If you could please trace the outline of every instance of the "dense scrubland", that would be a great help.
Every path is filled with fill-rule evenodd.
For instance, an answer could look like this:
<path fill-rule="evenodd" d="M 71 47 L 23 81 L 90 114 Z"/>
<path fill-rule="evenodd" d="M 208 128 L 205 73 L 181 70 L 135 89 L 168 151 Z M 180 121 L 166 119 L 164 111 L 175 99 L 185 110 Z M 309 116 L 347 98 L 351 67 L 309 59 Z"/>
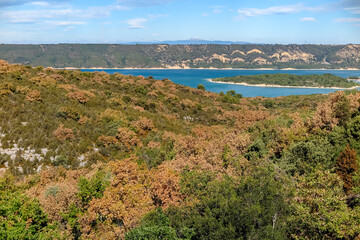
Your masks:
<path fill-rule="evenodd" d="M 35 66 L 41 66 L 61 68 L 69 67 L 82 68 L 201 68 L 273 68 L 277 69 L 288 68 L 306 69 L 317 68 L 333 69 L 346 68 L 360 68 L 360 45 L 353 44 L 345 45 L 319 45 L 307 44 L 301 45 L 293 44 L 289 45 L 271 44 L 241 44 L 221 45 L 215 44 L 183 45 L 149 44 L 124 45 L 118 44 L 41 44 L 37 45 L 27 44 L 0 44 L 0 54 L 1 58 L 11 63 L 28 64 Z"/>
<path fill-rule="evenodd" d="M 322 95 L 294 96 L 271 98 L 243 98 L 233 91 L 218 94 L 174 84 L 169 79 L 155 80 L 150 76 L 138 77 L 100 72 L 90 73 L 10 64 L 0 61 L 0 125 L 1 129 L 0 164 L 0 239 L 355 239 L 360 237 L 360 174 L 359 167 L 360 139 L 360 92 L 355 90 Z"/>
<path fill-rule="evenodd" d="M 227 77 L 212 79 L 212 81 L 235 83 L 244 83 L 252 85 L 264 84 L 267 85 L 292 86 L 303 87 L 301 86 L 310 87 L 327 87 L 348 88 L 359 87 L 360 83 L 350 81 L 345 78 L 339 77 L 332 74 L 314 75 L 304 75 L 284 74 L 278 73 L 276 74 L 247 75 L 243 75 L 231 77 Z"/>

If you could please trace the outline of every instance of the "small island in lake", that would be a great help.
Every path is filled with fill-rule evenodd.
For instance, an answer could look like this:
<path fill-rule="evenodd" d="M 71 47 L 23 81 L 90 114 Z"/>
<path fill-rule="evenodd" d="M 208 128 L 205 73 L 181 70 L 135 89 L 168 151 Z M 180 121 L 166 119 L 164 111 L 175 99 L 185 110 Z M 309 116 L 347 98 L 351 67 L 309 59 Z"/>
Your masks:
<path fill-rule="evenodd" d="M 212 79 L 210 80 L 214 82 L 231 83 L 245 85 L 267 87 L 290 87 L 313 88 L 339 88 L 343 89 L 354 88 L 360 87 L 360 83 L 354 82 L 341 77 L 330 74 L 316 75 L 318 74 L 310 75 L 302 75 L 286 74 L 278 73 L 276 74 L 247 75 L 243 75 L 231 77 L 227 77 Z"/>

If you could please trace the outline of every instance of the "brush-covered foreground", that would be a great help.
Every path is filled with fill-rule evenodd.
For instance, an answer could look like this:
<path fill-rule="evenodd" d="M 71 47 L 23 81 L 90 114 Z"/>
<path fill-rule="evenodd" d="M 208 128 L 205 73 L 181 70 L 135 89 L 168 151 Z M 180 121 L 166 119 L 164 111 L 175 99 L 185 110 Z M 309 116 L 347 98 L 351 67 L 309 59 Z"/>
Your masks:
<path fill-rule="evenodd" d="M 295 96 L 272 98 L 244 98 L 232 91 L 225 94 L 218 94 L 174 84 L 169 80 L 155 80 L 150 77 L 137 77 L 118 74 L 110 75 L 102 72 L 90 73 L 9 64 L 1 60 L 0 65 L 0 172 L 0 239 L 354 239 L 360 237 L 360 172 L 358 167 L 360 148 L 360 91 L 339 92 L 328 95 Z"/>

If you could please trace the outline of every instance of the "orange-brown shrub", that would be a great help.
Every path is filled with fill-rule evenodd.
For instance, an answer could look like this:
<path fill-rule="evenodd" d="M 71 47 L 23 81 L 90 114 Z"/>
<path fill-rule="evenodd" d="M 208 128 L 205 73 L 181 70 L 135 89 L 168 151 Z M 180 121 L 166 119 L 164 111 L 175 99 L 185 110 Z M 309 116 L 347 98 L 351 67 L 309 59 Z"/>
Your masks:
<path fill-rule="evenodd" d="M 41 205 L 51 221 L 60 221 L 62 218 L 61 213 L 67 211 L 71 203 L 78 203 L 79 201 L 76 195 L 78 191 L 77 182 L 79 178 L 89 171 L 87 169 L 71 170 L 67 170 L 62 167 L 49 167 L 41 171 L 39 175 L 39 182 L 28 190 L 27 191 L 27 195 L 38 199 Z M 31 177 L 29 177 L 29 181 L 31 181 Z"/>
<path fill-rule="evenodd" d="M 135 127 L 141 130 L 146 131 L 152 131 L 155 127 L 152 120 L 145 117 L 140 117 L 139 120 L 137 120 L 134 124 Z"/>
<path fill-rule="evenodd" d="M 118 141 L 116 137 L 110 136 L 105 136 L 103 135 L 99 137 L 98 140 L 102 142 L 105 147 L 108 147 L 110 145 L 116 144 Z"/>
<path fill-rule="evenodd" d="M 89 101 L 90 101 L 91 98 L 96 97 L 94 96 L 96 95 L 91 92 L 86 90 L 76 90 L 78 91 L 70 92 L 69 92 L 67 96 L 72 99 L 79 101 L 81 103 L 85 103 Z"/>
<path fill-rule="evenodd" d="M 41 92 L 37 90 L 31 90 L 31 92 L 30 90 L 26 96 L 26 100 L 29 101 L 33 102 L 34 101 L 40 101 L 42 100 L 41 96 Z"/>
<path fill-rule="evenodd" d="M 4 74 L 9 72 L 10 70 L 10 64 L 7 62 L 3 60 L 0 60 L 0 74 Z"/>
<path fill-rule="evenodd" d="M 72 129 L 68 128 L 65 128 L 63 124 L 60 124 L 58 128 L 54 131 L 54 136 L 59 139 L 63 141 L 68 140 L 73 140 L 75 137 L 73 132 Z"/>
<path fill-rule="evenodd" d="M 147 167 L 136 163 L 137 159 L 133 157 L 120 161 L 109 162 L 113 177 L 109 187 L 107 187 L 101 199 L 93 199 L 89 204 L 88 213 L 80 219 L 81 227 L 84 239 L 96 239 L 101 237 L 103 239 L 122 239 L 126 231 L 136 226 L 144 215 L 157 207 L 161 207 L 166 208 L 171 205 L 179 205 L 182 201 L 183 197 L 180 191 L 180 178 L 178 173 L 161 165 L 156 169 L 149 171 Z M 97 221 L 100 217 L 102 221 Z"/>
<path fill-rule="evenodd" d="M 133 146 L 141 146 L 142 144 L 140 140 L 137 136 L 136 133 L 127 128 L 123 127 L 122 127 L 118 129 L 118 133 L 116 137 L 120 142 L 129 148 Z"/>
<path fill-rule="evenodd" d="M 344 183 L 343 187 L 345 191 L 348 195 L 351 191 L 354 186 L 353 176 L 355 172 L 359 169 L 359 167 L 357 163 L 357 155 L 355 150 L 351 149 L 349 145 L 347 145 L 347 146 L 342 153 L 341 151 L 339 158 L 337 159 L 336 166 L 336 173 L 340 176 Z"/>

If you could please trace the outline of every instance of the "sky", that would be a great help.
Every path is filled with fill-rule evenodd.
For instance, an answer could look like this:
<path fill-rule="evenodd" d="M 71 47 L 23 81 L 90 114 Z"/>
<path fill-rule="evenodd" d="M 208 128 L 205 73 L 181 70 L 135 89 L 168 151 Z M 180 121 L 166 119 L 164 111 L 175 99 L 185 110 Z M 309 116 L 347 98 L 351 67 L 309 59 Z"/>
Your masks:
<path fill-rule="evenodd" d="M 360 44 L 360 0 L 203 0 L 62 0 L 0 0 L 0 43 L 29 43 L 33 44 L 60 43 L 112 43 L 145 42 L 196 39 L 230 41 L 242 41 L 254 43 L 277 44 L 347 44 L 351 43 Z"/>

